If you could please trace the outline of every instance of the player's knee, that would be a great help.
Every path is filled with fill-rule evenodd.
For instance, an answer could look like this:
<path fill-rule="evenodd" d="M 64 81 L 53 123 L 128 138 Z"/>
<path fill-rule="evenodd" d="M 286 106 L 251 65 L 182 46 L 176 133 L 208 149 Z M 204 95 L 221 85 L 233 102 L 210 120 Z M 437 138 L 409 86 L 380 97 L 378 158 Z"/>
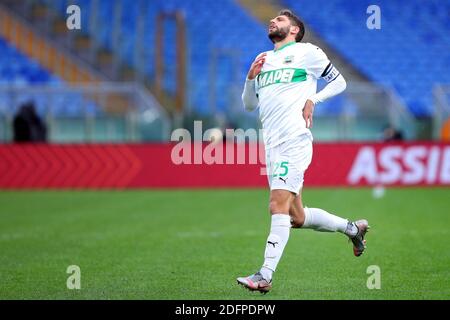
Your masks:
<path fill-rule="evenodd" d="M 287 213 L 289 209 L 289 205 L 287 202 L 281 201 L 277 199 L 271 199 L 269 203 L 269 209 L 271 214 L 283 213 Z"/>

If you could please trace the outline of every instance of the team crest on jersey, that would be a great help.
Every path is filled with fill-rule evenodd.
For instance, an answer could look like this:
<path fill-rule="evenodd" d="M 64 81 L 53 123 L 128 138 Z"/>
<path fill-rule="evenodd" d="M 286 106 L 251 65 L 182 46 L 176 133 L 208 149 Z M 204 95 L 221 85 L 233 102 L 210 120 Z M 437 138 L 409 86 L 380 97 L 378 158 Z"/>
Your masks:
<path fill-rule="evenodd" d="M 286 64 L 289 64 L 293 62 L 294 58 L 294 57 L 295 56 L 291 55 L 289 56 L 288 56 L 284 58 L 284 62 L 282 63 Z"/>

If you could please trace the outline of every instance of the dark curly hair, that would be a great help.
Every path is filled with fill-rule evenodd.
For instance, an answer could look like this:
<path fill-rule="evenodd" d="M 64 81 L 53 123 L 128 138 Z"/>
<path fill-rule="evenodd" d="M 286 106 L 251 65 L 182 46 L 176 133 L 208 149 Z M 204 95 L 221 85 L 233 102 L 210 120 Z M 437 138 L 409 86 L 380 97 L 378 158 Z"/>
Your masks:
<path fill-rule="evenodd" d="M 301 42 L 301 41 L 303 38 L 305 33 L 305 29 L 304 24 L 300 19 L 299 17 L 294 14 L 291 10 L 286 9 L 282 9 L 278 14 L 280 16 L 282 15 L 288 17 L 292 25 L 300 27 L 299 28 L 299 32 L 296 36 L 296 42 Z"/>

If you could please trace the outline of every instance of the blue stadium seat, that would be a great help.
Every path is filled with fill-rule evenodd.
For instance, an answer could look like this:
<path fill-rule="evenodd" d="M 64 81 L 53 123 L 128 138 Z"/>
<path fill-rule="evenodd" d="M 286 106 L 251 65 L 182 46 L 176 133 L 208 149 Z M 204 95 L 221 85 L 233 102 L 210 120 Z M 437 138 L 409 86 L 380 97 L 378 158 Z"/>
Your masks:
<path fill-rule="evenodd" d="M 31 85 L 50 84 L 54 86 L 60 86 L 64 83 L 60 78 L 50 73 L 42 67 L 35 61 L 21 53 L 4 39 L 0 37 L 0 54 L 2 58 L 0 60 L 0 84 L 11 84 L 16 86 L 27 85 Z M 19 105 L 26 102 L 34 101 L 39 114 L 44 115 L 49 109 L 48 95 L 36 94 L 23 94 L 16 97 L 14 101 L 10 98 L 4 96 L 0 97 L 0 111 L 6 112 L 7 111 L 14 113 Z M 84 110 L 81 110 L 80 95 L 64 95 L 51 103 L 56 106 L 52 112 L 57 116 L 84 116 Z M 98 114 L 101 111 L 96 106 L 94 113 L 92 110 L 92 103 L 88 104 L 92 113 Z"/>

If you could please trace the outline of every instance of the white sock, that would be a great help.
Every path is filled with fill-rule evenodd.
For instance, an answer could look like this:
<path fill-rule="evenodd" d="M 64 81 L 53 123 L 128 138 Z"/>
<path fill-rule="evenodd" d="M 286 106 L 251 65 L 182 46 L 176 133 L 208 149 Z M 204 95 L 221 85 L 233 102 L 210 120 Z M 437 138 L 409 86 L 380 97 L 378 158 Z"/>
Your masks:
<path fill-rule="evenodd" d="M 315 231 L 326 232 L 340 232 L 345 234 L 349 236 L 355 236 L 358 230 L 355 224 L 351 222 L 346 219 L 339 217 L 329 213 L 324 210 L 316 208 L 310 208 L 304 207 L 305 215 L 305 220 L 302 228 L 309 229 L 314 229 Z"/>
<path fill-rule="evenodd" d="M 272 275 L 276 270 L 277 265 L 282 255 L 284 249 L 288 241 L 291 225 L 290 218 L 289 214 L 272 214 L 271 230 L 266 243 L 265 255 L 264 253 L 265 259 L 263 265 L 260 271 L 264 278 L 269 281 L 272 279 Z"/>

